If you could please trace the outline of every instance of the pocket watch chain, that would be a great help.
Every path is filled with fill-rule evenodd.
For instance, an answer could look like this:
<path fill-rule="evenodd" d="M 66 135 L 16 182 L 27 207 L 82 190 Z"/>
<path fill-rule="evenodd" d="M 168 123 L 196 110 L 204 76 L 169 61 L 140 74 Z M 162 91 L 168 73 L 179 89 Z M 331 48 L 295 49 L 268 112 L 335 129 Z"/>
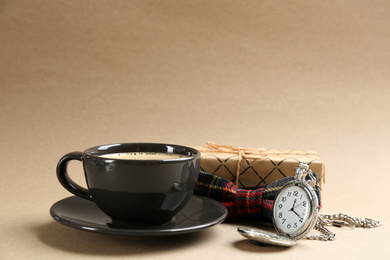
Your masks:
<path fill-rule="evenodd" d="M 353 228 L 357 227 L 368 228 L 374 228 L 382 225 L 382 222 L 375 220 L 371 218 L 360 218 L 351 216 L 343 213 L 331 214 L 325 214 L 319 213 L 317 221 L 314 227 L 315 230 L 319 231 L 322 235 L 306 235 L 304 238 L 311 240 L 332 241 L 336 239 L 336 234 L 332 232 L 324 226 L 349 227 Z M 297 169 L 295 169 L 296 173 L 294 177 L 297 180 L 304 181 L 311 185 L 314 189 L 316 181 L 309 167 L 306 163 L 300 163 Z"/>
<path fill-rule="evenodd" d="M 323 234 L 319 235 L 309 235 L 305 236 L 306 239 L 313 240 L 328 241 L 332 241 L 336 239 L 336 234 L 335 234 L 324 226 L 348 227 L 352 227 L 373 228 L 381 226 L 383 223 L 379 221 L 375 220 L 371 218 L 360 218 L 351 216 L 343 213 L 333 214 L 322 214 L 320 213 L 316 224 L 313 228 Z"/>

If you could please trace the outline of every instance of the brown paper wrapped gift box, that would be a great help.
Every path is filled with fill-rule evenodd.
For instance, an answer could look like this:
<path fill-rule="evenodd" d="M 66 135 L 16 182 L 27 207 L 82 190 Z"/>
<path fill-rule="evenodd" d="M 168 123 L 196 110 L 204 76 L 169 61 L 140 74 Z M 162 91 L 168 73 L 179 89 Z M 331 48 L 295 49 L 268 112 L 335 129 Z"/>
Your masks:
<path fill-rule="evenodd" d="M 296 168 L 299 162 L 305 162 L 309 164 L 311 170 L 317 173 L 319 178 L 320 188 L 325 181 L 325 167 L 320 155 L 314 152 L 291 151 L 281 150 L 267 150 L 263 148 L 256 149 L 236 147 L 225 145 L 219 145 L 212 142 L 208 142 L 205 147 L 194 147 L 201 152 L 201 170 L 218 176 L 234 182 L 238 187 L 245 188 L 252 188 L 264 186 L 277 180 L 289 176 L 293 176 L 295 173 L 294 169 Z"/>

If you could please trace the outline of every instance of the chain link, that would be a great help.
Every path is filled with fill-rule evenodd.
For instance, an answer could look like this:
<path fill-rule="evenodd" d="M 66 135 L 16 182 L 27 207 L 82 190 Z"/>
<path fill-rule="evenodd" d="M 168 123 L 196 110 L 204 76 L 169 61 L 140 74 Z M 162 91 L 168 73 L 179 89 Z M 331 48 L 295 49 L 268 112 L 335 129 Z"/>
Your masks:
<path fill-rule="evenodd" d="M 315 230 L 320 231 L 321 235 L 309 235 L 305 236 L 306 239 L 313 240 L 328 241 L 332 241 L 336 239 L 336 235 L 324 226 L 333 226 L 342 227 L 344 226 L 351 227 L 374 228 L 382 225 L 383 223 L 377 220 L 370 218 L 361 218 L 355 217 L 342 213 L 338 213 L 336 214 L 319 214 L 317 222 L 314 228 Z"/>

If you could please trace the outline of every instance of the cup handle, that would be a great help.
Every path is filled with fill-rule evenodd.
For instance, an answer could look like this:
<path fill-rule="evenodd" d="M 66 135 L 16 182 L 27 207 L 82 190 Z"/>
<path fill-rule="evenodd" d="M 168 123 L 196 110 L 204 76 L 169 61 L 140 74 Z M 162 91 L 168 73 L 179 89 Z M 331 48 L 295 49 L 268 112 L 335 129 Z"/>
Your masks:
<path fill-rule="evenodd" d="M 82 152 L 71 152 L 62 157 L 58 163 L 56 171 L 57 175 L 57 177 L 62 186 L 70 192 L 80 197 L 90 200 L 92 200 L 92 198 L 88 190 L 87 189 L 82 187 L 73 181 L 69 176 L 67 170 L 68 162 L 72 160 L 74 160 L 83 161 L 83 157 Z"/>

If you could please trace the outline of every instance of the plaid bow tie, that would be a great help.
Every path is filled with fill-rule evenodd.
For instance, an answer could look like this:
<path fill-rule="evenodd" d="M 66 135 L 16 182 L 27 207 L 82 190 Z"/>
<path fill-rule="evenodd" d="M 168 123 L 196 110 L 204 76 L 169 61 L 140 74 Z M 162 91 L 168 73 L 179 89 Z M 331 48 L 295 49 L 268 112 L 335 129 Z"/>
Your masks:
<path fill-rule="evenodd" d="M 211 198 L 220 202 L 228 209 L 228 218 L 245 217 L 251 217 L 262 218 L 267 221 L 272 221 L 272 210 L 277 192 L 288 182 L 294 179 L 294 177 L 287 177 L 276 181 L 264 187 L 253 189 L 243 189 L 239 188 L 232 182 L 208 173 L 200 172 L 194 194 Z M 316 173 L 313 174 L 317 181 L 315 188 L 319 201 L 321 207 L 321 203 L 320 188 L 318 184 L 318 177 Z"/>

